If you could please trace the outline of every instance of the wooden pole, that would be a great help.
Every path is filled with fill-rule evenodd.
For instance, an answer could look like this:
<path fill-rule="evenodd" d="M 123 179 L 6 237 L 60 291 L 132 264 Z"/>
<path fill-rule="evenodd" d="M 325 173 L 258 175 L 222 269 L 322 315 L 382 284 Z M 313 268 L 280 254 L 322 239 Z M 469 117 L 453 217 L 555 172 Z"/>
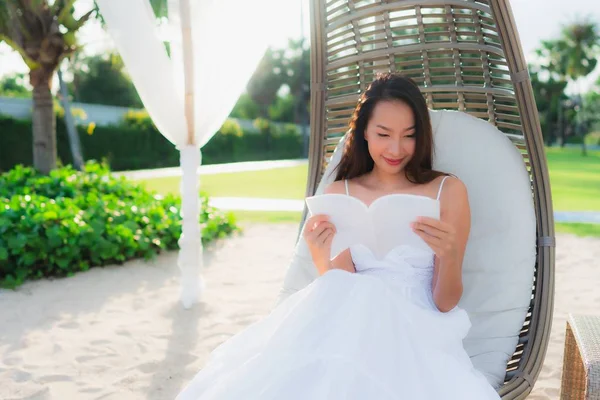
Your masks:
<path fill-rule="evenodd" d="M 194 123 L 194 90 L 193 61 L 192 52 L 193 48 L 192 43 L 191 20 L 191 12 L 189 0 L 180 0 L 180 12 L 182 36 L 182 42 L 184 69 L 185 95 L 185 115 L 187 122 L 187 144 L 191 145 L 195 144 Z"/>

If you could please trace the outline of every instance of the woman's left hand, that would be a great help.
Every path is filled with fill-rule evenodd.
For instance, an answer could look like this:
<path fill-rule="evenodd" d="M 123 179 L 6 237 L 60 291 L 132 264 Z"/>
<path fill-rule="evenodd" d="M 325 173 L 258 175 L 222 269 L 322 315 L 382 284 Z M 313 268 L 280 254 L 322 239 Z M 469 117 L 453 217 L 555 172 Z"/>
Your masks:
<path fill-rule="evenodd" d="M 412 230 L 424 240 L 441 260 L 446 260 L 454 258 L 457 254 L 456 237 L 456 230 L 451 224 L 433 218 L 425 217 L 419 217 L 416 221 L 411 224 Z"/>

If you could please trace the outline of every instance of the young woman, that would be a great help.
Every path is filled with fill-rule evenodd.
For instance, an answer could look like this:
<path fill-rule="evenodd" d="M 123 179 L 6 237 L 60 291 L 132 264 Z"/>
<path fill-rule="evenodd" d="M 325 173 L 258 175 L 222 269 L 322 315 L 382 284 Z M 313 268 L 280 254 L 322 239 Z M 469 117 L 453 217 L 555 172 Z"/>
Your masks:
<path fill-rule="evenodd" d="M 457 307 L 462 294 L 461 267 L 470 227 L 470 212 L 466 188 L 458 178 L 432 169 L 432 129 L 426 103 L 417 85 L 411 79 L 395 74 L 379 75 L 361 97 L 350 124 L 350 130 L 335 180 L 324 192 L 353 196 L 368 206 L 378 199 L 390 196 L 411 196 L 421 201 L 438 203 L 441 219 L 417 218 L 410 226 L 398 227 L 423 239 L 430 251 L 400 243 L 382 258 L 377 258 L 366 245 L 354 245 L 331 260 L 330 249 L 337 228 L 323 215 L 315 215 L 307 220 L 303 233 L 320 277 L 305 288 L 286 299 L 268 316 L 221 345 L 213 352 L 208 364 L 178 396 L 176 400 L 276 400 L 381 400 L 394 399 L 427 400 L 477 400 L 500 399 L 497 393 L 473 366 L 461 343 L 470 328 L 470 321 L 465 311 Z"/>

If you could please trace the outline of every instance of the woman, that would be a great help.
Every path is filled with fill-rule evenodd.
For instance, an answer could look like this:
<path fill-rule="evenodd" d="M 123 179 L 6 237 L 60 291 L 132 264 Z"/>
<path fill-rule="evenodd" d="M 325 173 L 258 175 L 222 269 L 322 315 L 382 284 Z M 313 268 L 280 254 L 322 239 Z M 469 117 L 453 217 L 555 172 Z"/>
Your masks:
<path fill-rule="evenodd" d="M 176 399 L 181 400 L 286 399 L 334 400 L 343 399 L 477 400 L 500 399 L 481 373 L 475 370 L 461 343 L 471 325 L 465 311 L 457 307 L 462 294 L 461 267 L 470 227 L 470 212 L 466 188 L 459 179 L 432 169 L 432 129 L 426 103 L 417 85 L 411 79 L 395 74 L 386 74 L 377 77 L 361 97 L 350 123 L 350 130 L 335 180 L 324 192 L 353 196 L 369 207 L 376 199 L 391 196 L 409 196 L 439 203 L 440 219 L 418 218 L 410 226 L 400 227 L 419 237 L 428 245 L 429 251 L 399 243 L 384 258 L 376 258 L 371 250 L 364 245 L 354 245 L 330 260 L 331 244 L 337 229 L 324 215 L 315 215 L 308 219 L 303 234 L 320 277 L 305 288 L 286 299 L 266 318 L 252 325 L 217 348 L 206 366 Z"/>

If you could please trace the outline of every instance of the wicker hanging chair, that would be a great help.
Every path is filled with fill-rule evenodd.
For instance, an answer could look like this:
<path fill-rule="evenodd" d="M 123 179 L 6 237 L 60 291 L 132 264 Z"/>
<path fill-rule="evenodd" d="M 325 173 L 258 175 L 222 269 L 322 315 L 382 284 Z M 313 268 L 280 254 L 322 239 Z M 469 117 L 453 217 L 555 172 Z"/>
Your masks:
<path fill-rule="evenodd" d="M 523 399 L 530 393 L 541 369 L 548 343 L 552 316 L 554 284 L 554 226 L 548 175 L 540 126 L 527 67 L 508 0 L 311 0 L 311 138 L 307 195 L 314 195 L 333 152 L 347 129 L 347 124 L 358 98 L 378 72 L 397 71 L 412 77 L 420 86 L 430 108 L 461 111 L 489 122 L 507 135 L 522 155 L 530 177 L 537 231 L 537 249 L 530 306 L 513 355 L 508 362 L 504 383 L 498 390 L 503 399 Z"/>

